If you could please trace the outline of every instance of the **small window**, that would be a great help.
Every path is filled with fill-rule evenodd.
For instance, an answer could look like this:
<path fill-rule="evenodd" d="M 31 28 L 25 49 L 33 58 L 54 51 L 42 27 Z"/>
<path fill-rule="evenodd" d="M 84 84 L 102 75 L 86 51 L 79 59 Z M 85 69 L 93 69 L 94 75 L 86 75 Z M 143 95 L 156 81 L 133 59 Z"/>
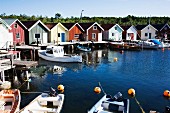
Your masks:
<path fill-rule="evenodd" d="M 92 38 L 95 39 L 96 37 L 96 33 L 92 33 Z"/>
<path fill-rule="evenodd" d="M 16 33 L 16 38 L 20 38 L 20 33 Z"/>
<path fill-rule="evenodd" d="M 79 34 L 75 34 L 74 37 L 75 38 L 79 38 Z"/>
<path fill-rule="evenodd" d="M 149 36 L 148 35 L 148 33 L 145 33 L 145 37 Z"/>
<path fill-rule="evenodd" d="M 35 38 L 40 38 L 40 34 L 35 34 Z"/>
<path fill-rule="evenodd" d="M 112 33 L 112 36 L 114 36 L 114 33 Z"/>
<path fill-rule="evenodd" d="M 58 33 L 58 37 L 60 37 L 60 33 Z"/>
<path fill-rule="evenodd" d="M 19 26 L 16 24 L 14 24 L 14 28 L 17 28 Z"/>
<path fill-rule="evenodd" d="M 117 30 L 117 27 L 115 27 L 115 30 Z"/>
<path fill-rule="evenodd" d="M 93 26 L 93 30 L 97 30 L 97 26 Z"/>

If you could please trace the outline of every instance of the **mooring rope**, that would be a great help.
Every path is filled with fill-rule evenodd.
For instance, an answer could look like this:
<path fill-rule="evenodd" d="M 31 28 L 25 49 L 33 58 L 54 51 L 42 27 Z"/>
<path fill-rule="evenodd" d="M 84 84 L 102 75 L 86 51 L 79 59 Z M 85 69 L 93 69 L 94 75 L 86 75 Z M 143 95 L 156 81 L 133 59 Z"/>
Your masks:
<path fill-rule="evenodd" d="M 142 113 L 146 113 L 145 112 L 139 102 L 135 96 L 134 97 L 134 98 L 136 102 L 140 108 L 142 112 Z"/>

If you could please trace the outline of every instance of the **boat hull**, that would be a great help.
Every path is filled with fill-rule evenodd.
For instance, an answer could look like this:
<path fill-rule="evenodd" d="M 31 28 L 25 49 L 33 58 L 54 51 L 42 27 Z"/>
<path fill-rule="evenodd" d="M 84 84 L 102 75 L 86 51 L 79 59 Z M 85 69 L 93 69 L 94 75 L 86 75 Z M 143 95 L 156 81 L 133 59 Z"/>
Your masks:
<path fill-rule="evenodd" d="M 45 54 L 46 50 L 38 50 L 38 53 L 39 57 L 45 60 L 57 62 L 82 62 L 82 57 L 77 55 L 66 55 L 59 57 L 52 56 L 48 56 Z"/>

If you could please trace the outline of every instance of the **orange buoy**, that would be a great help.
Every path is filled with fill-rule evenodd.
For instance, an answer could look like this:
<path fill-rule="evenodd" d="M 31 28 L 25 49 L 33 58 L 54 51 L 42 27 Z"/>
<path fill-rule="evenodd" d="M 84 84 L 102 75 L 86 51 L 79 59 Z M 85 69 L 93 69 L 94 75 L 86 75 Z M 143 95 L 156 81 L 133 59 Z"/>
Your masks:
<path fill-rule="evenodd" d="M 165 97 L 170 97 L 170 91 L 169 90 L 165 90 L 163 94 Z"/>
<path fill-rule="evenodd" d="M 99 94 L 101 91 L 100 87 L 95 87 L 94 90 L 95 93 Z"/>
<path fill-rule="evenodd" d="M 119 59 L 115 57 L 114 60 L 114 62 L 117 62 L 118 60 Z"/>
<path fill-rule="evenodd" d="M 162 51 L 164 51 L 164 48 L 162 48 Z"/>
<path fill-rule="evenodd" d="M 64 90 L 64 86 L 60 84 L 59 86 L 58 84 L 58 89 L 59 91 L 63 91 Z"/>
<path fill-rule="evenodd" d="M 135 90 L 132 88 L 131 87 L 128 91 L 128 94 L 134 96 L 135 94 Z"/>

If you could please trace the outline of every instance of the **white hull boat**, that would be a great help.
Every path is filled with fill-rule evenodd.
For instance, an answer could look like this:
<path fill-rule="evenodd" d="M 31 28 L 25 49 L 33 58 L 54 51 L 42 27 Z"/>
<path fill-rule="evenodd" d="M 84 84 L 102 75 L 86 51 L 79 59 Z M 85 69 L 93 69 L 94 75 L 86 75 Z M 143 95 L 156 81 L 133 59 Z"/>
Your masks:
<path fill-rule="evenodd" d="M 64 99 L 64 94 L 56 94 L 58 95 L 53 94 L 51 95 L 47 93 L 43 93 L 38 96 L 25 107 L 19 112 L 22 113 L 60 113 L 63 105 Z"/>
<path fill-rule="evenodd" d="M 89 113 L 129 113 L 129 99 L 125 99 L 123 98 L 121 93 L 119 91 L 114 97 L 113 99 L 110 95 L 105 94 L 92 108 L 87 112 Z"/>
<path fill-rule="evenodd" d="M 62 46 L 47 46 L 47 49 L 45 50 L 38 50 L 38 53 L 39 57 L 45 60 L 59 62 L 82 62 L 82 56 L 76 55 L 72 55 L 64 54 L 64 51 Z"/>

